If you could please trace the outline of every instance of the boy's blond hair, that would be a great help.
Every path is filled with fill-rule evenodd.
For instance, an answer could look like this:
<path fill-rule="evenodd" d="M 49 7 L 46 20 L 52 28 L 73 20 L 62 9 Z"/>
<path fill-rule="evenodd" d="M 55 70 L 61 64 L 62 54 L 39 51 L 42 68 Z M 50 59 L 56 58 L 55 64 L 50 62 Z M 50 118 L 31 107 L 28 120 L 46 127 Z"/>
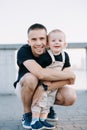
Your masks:
<path fill-rule="evenodd" d="M 65 33 L 59 29 L 55 29 L 53 30 L 48 33 L 48 37 L 53 33 L 58 32 L 62 33 L 64 36 L 65 38 Z"/>

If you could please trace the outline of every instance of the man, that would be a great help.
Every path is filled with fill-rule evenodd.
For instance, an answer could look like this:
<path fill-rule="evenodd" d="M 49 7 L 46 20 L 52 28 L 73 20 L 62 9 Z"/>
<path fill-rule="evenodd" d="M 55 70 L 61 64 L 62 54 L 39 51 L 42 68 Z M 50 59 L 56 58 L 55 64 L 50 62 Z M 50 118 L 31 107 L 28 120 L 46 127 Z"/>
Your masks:
<path fill-rule="evenodd" d="M 43 68 L 41 67 L 46 67 L 47 64 L 47 66 L 52 63 L 49 60 L 48 63 L 43 63 L 43 62 L 42 55 L 46 53 L 46 49 L 47 35 L 47 31 L 45 27 L 43 25 L 39 24 L 34 24 L 33 26 L 32 24 L 28 30 L 28 44 L 21 47 L 18 52 L 17 55 L 17 62 L 19 67 L 18 78 L 14 85 L 16 87 L 16 91 L 21 97 L 23 105 L 24 111 L 23 117 L 24 119 L 23 126 L 24 128 L 28 128 L 32 127 L 30 125 L 32 117 L 31 108 L 32 98 L 34 94 L 35 103 L 40 98 L 43 92 L 47 88 L 39 87 L 38 86 L 36 93 L 35 91 L 39 80 L 43 80 L 52 81 L 51 86 L 55 84 L 59 86 L 63 86 L 67 84 L 69 79 L 72 79 L 74 83 L 75 75 L 71 72 L 66 72 L 62 71 L 58 72 L 57 71 L 50 68 Z M 74 103 L 76 99 L 76 94 L 74 90 L 70 88 L 66 87 L 62 87 L 58 92 L 57 97 L 55 103 L 57 104 L 66 105 L 70 105 Z M 48 57 L 43 57 L 43 58 L 47 58 Z M 48 89 L 49 89 L 49 85 L 48 85 Z"/>

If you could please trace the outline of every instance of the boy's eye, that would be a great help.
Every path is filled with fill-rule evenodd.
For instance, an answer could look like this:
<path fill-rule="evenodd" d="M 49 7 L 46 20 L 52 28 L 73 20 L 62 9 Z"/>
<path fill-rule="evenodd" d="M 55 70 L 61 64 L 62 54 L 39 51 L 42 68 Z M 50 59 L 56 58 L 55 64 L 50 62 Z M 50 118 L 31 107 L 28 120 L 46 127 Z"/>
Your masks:
<path fill-rule="evenodd" d="M 55 42 L 55 40 L 52 40 L 52 42 Z"/>
<path fill-rule="evenodd" d="M 60 42 L 62 42 L 61 38 L 59 41 Z"/>

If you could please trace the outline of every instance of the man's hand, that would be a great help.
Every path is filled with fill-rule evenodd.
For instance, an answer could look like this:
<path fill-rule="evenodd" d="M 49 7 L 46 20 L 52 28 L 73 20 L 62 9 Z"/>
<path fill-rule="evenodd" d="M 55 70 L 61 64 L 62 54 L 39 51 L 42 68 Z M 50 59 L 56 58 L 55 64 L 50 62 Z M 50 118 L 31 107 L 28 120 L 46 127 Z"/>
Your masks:
<path fill-rule="evenodd" d="M 68 79 L 70 80 L 66 80 L 68 81 L 68 85 L 72 85 L 76 82 L 75 81 L 74 79 Z"/>
<path fill-rule="evenodd" d="M 44 92 L 44 88 L 42 86 L 38 86 L 38 87 L 35 92 L 33 96 L 32 102 L 32 106 L 33 106 L 38 102 L 40 101 L 43 96 Z"/>

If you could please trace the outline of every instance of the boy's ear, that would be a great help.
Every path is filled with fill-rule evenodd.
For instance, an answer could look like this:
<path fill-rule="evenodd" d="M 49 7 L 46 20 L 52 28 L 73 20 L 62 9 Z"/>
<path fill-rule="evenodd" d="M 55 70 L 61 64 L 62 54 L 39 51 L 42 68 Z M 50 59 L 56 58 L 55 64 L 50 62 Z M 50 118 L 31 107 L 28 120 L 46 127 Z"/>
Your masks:
<path fill-rule="evenodd" d="M 68 44 L 65 42 L 64 44 L 64 48 L 66 48 Z"/>

